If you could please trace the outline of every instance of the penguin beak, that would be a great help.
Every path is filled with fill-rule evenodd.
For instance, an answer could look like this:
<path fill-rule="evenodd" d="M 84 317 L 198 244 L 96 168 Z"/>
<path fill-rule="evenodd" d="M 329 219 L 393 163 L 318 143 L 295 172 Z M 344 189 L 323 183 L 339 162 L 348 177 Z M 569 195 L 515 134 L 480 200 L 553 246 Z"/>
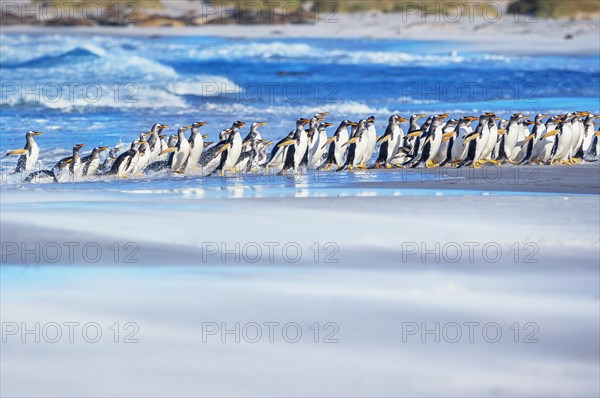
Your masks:
<path fill-rule="evenodd" d="M 271 141 L 269 141 L 265 143 L 265 147 L 267 147 L 273 144 L 273 142 Z"/>
<path fill-rule="evenodd" d="M 428 115 L 424 114 L 418 114 L 417 116 L 416 114 L 416 119 L 420 119 L 425 117 Z"/>
<path fill-rule="evenodd" d="M 161 125 L 161 128 L 165 129 L 170 127 L 168 126 L 170 125 Z"/>
<path fill-rule="evenodd" d="M 153 132 L 148 132 L 142 135 L 145 135 L 143 136 L 147 137 L 153 135 Z"/>
<path fill-rule="evenodd" d="M 66 158 L 65 163 L 69 164 L 73 162 L 73 158 L 71 157 L 67 159 Z"/>
<path fill-rule="evenodd" d="M 331 123 L 325 122 L 327 123 L 322 124 L 326 127 L 330 127 L 334 125 Z"/>
<path fill-rule="evenodd" d="M 107 150 L 110 148 L 106 146 L 104 147 L 98 147 L 98 151 L 102 152 Z"/>
<path fill-rule="evenodd" d="M 382 145 L 385 141 L 386 143 L 391 137 L 391 135 L 386 135 L 388 136 L 383 136 L 379 138 L 377 142 L 380 142 Z"/>
<path fill-rule="evenodd" d="M 485 113 L 484 116 L 491 117 L 495 117 L 495 113 L 493 112 L 488 112 L 490 113 Z"/>
<path fill-rule="evenodd" d="M 444 119 L 448 117 L 450 115 L 447 113 L 445 113 L 443 114 L 437 116 L 441 119 Z"/>
<path fill-rule="evenodd" d="M 286 147 L 292 145 L 294 145 L 296 142 L 296 140 L 288 140 L 278 145 L 278 147 L 283 148 L 281 147 Z"/>
<path fill-rule="evenodd" d="M 505 129 L 501 129 L 499 130 L 498 131 L 498 135 L 502 135 L 506 133 L 506 130 Z"/>
<path fill-rule="evenodd" d="M 160 152 L 159 156 L 160 156 L 167 153 L 175 152 L 176 150 L 176 148 L 175 147 L 172 147 L 168 148 Z"/>
<path fill-rule="evenodd" d="M 350 122 L 350 123 L 347 124 L 354 127 L 359 125 L 357 124 L 359 123 L 354 122 Z"/>
<path fill-rule="evenodd" d="M 309 123 L 310 121 L 310 120 L 302 118 L 299 121 L 300 123 L 304 125 Z"/>
<path fill-rule="evenodd" d="M 159 135 L 159 137 L 161 140 L 166 138 L 166 135 Z"/>
<path fill-rule="evenodd" d="M 469 116 L 465 118 L 468 119 L 466 120 L 473 122 L 471 121 L 475 121 L 479 119 L 479 118 L 473 116 Z"/>
<path fill-rule="evenodd" d="M 78 150 L 79 149 L 85 146 L 85 144 L 78 144 L 75 146 Z"/>
<path fill-rule="evenodd" d="M 41 135 L 44 133 L 42 132 L 33 132 L 34 137 L 35 136 Z"/>
<path fill-rule="evenodd" d="M 326 147 L 326 146 L 330 144 L 335 140 L 335 136 L 330 138 L 329 138 L 321 148 L 322 149 Z"/>
<path fill-rule="evenodd" d="M 453 136 L 454 134 L 454 132 L 450 132 L 443 134 L 442 137 L 443 138 L 446 139 L 444 138 L 449 138 Z"/>
<path fill-rule="evenodd" d="M 210 136 L 207 134 L 203 135 L 202 136 L 203 139 L 206 139 Z"/>
<path fill-rule="evenodd" d="M 402 117 L 399 117 L 398 120 L 399 123 L 404 123 L 410 121 Z"/>
<path fill-rule="evenodd" d="M 266 122 L 262 121 L 264 122 L 259 122 L 258 125 L 258 127 L 263 126 L 267 124 L 267 122 Z"/>
<path fill-rule="evenodd" d="M 201 127 L 207 124 L 207 122 L 199 122 L 197 123 L 198 127 Z"/>

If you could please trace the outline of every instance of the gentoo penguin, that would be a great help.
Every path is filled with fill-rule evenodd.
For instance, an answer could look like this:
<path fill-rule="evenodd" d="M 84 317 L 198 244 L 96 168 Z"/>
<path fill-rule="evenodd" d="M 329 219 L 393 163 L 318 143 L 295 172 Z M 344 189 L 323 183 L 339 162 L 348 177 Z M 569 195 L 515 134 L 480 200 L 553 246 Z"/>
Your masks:
<path fill-rule="evenodd" d="M 506 159 L 510 162 L 514 162 L 520 150 L 521 149 L 516 147 L 519 140 L 524 141 L 525 137 L 520 138 L 524 133 L 524 129 L 522 124 L 524 120 L 529 119 L 529 116 L 525 116 L 519 113 L 512 115 L 506 128 L 506 132 L 503 136 L 503 146 L 502 151 L 498 160 L 502 161 Z"/>
<path fill-rule="evenodd" d="M 73 158 L 66 158 L 65 162 L 59 162 L 58 167 L 56 167 L 52 170 L 41 170 L 30 173 L 24 180 L 24 182 L 29 183 L 50 183 L 67 182 L 69 179 L 70 172 L 69 168 Z M 67 177 L 62 177 L 60 182 L 56 175 L 61 176 L 65 176 Z"/>
<path fill-rule="evenodd" d="M 443 144 L 447 142 L 445 159 L 440 163 L 440 167 L 450 163 L 455 167 L 458 167 L 462 161 L 466 156 L 467 149 L 465 145 L 465 138 L 471 135 L 472 133 L 471 123 L 479 118 L 470 116 L 466 116 L 457 121 L 452 131 L 444 132 L 442 143 Z M 444 150 L 442 146 L 438 154 Z"/>
<path fill-rule="evenodd" d="M 459 121 L 455 119 L 449 119 L 446 123 L 442 129 L 442 141 L 436 155 L 433 159 L 433 164 L 438 165 L 445 164 L 447 160 L 451 155 L 451 147 L 454 142 L 453 138 L 455 134 L 455 128 Z"/>
<path fill-rule="evenodd" d="M 78 178 L 75 176 L 81 176 L 81 165 L 80 150 L 86 144 L 78 144 L 73 147 L 73 152 L 72 156 L 62 159 L 54 166 L 53 171 L 55 178 L 59 182 L 66 182 L 70 180 L 72 175 L 74 181 Z"/>
<path fill-rule="evenodd" d="M 112 166 L 117 158 L 122 147 L 122 144 L 120 144 L 115 147 L 111 149 L 110 150 L 106 158 L 101 166 L 100 166 L 98 171 L 101 173 L 108 173 L 112 167 Z"/>
<path fill-rule="evenodd" d="M 600 130 L 594 132 L 594 135 L 587 152 L 585 160 L 588 162 L 597 162 L 600 158 Z"/>
<path fill-rule="evenodd" d="M 480 116 L 478 124 L 474 132 L 464 139 L 464 144 L 466 147 L 466 155 L 461 163 L 459 167 L 472 165 L 475 168 L 480 168 L 483 162 L 478 158 L 482 152 L 482 148 L 487 144 L 487 137 L 484 137 L 484 129 L 487 129 L 489 134 L 489 129 L 488 116 L 484 114 Z"/>
<path fill-rule="evenodd" d="M 398 167 L 402 167 L 410 162 L 416 156 L 415 145 L 419 138 L 423 133 L 421 127 L 418 123 L 419 120 L 427 116 L 426 114 L 413 114 L 409 121 L 409 128 L 404 139 L 403 145 L 399 147 L 395 157 L 390 162 L 391 165 Z"/>
<path fill-rule="evenodd" d="M 207 124 L 207 122 L 196 122 L 191 125 L 191 132 L 190 136 L 188 140 L 190 147 L 190 152 L 185 164 L 184 171 L 199 170 L 199 162 L 203 152 L 204 152 L 204 138 L 206 137 L 201 134 L 200 129 L 203 126 Z"/>
<path fill-rule="evenodd" d="M 309 153 L 308 157 L 309 161 L 308 167 L 311 169 L 317 169 L 323 162 L 323 158 L 326 148 L 324 144 L 328 141 L 327 132 L 327 128 L 333 126 L 333 124 L 327 122 L 321 121 L 317 128 L 316 139 L 314 136 L 312 142 L 313 143 L 309 142 Z"/>
<path fill-rule="evenodd" d="M 139 142 L 135 141 L 131 143 L 130 149 L 119 155 L 112 165 L 111 169 L 108 174 L 116 176 L 118 178 L 129 178 L 129 171 L 133 167 L 132 163 L 138 152 Z"/>
<path fill-rule="evenodd" d="M 408 122 L 408 120 L 398 115 L 392 115 L 389 119 L 387 128 L 383 136 L 377 141 L 380 143 L 379 154 L 373 167 L 378 169 L 384 166 L 389 169 L 392 168 L 391 161 L 396 155 L 400 147 L 402 147 L 404 143 L 404 134 L 401 127 L 402 123 Z"/>
<path fill-rule="evenodd" d="M 546 127 L 543 121 L 544 118 L 549 118 L 551 115 L 542 114 L 538 114 L 535 118 L 533 123 L 534 125 L 532 131 L 522 144 L 522 147 L 520 155 L 520 161 L 518 161 L 518 164 L 530 163 L 534 148 L 546 131 Z"/>
<path fill-rule="evenodd" d="M 496 118 L 495 112 L 490 112 L 485 114 L 487 117 L 487 128 L 483 129 L 487 132 L 487 142 L 482 148 L 481 154 L 477 157 L 483 162 L 498 164 L 499 162 L 494 159 L 494 152 L 496 145 L 498 141 L 499 134 L 497 126 L 495 122 L 501 118 Z"/>
<path fill-rule="evenodd" d="M 96 175 L 100 165 L 100 154 L 106 150 L 110 148 L 106 146 L 104 147 L 96 147 L 92 150 L 91 154 L 81 158 L 82 170 L 82 175 L 85 177 L 95 176 Z"/>
<path fill-rule="evenodd" d="M 183 171 L 183 167 L 189 156 L 190 152 L 190 144 L 185 136 L 185 132 L 192 127 L 191 125 L 189 126 L 184 126 L 179 128 L 177 135 L 177 143 L 174 147 L 170 147 L 162 151 L 160 155 L 167 153 L 171 153 L 169 161 L 171 170 L 174 171 L 179 172 Z"/>
<path fill-rule="evenodd" d="M 511 158 L 509 161 L 514 164 L 521 164 L 527 155 L 528 143 L 529 136 L 532 134 L 529 131 L 529 126 L 536 123 L 529 120 L 525 120 L 521 123 L 521 127 L 526 134 L 524 138 L 519 140 Z"/>
<path fill-rule="evenodd" d="M 591 114 L 588 112 L 577 112 L 574 116 L 572 122 L 573 138 L 571 144 L 571 149 L 570 153 L 571 161 L 573 164 L 577 163 L 581 161 L 583 156 L 581 149 L 585 135 L 584 117 L 585 118 Z"/>
<path fill-rule="evenodd" d="M 153 125 L 153 126 L 149 134 L 148 143 L 150 156 L 149 161 L 151 163 L 159 159 L 160 153 L 167 148 L 160 136 L 164 130 L 170 126 L 163 124 L 157 123 Z"/>
<path fill-rule="evenodd" d="M 284 175 L 289 169 L 293 169 L 294 173 L 298 172 L 298 168 L 308 149 L 308 137 L 304 127 L 306 124 L 310 123 L 310 120 L 303 118 L 299 118 L 296 123 L 296 130 L 293 136 L 290 140 L 278 144 L 279 147 L 285 148 L 283 169 L 277 174 Z"/>
<path fill-rule="evenodd" d="M 268 123 L 263 121 L 263 122 L 253 122 L 250 128 L 250 131 L 244 139 L 243 138 L 242 145 L 242 152 L 243 152 L 250 149 L 249 146 L 252 141 L 255 141 L 262 140 L 262 138 L 261 134 L 258 129 L 262 126 L 266 125 Z"/>
<path fill-rule="evenodd" d="M 567 113 L 562 120 L 562 121 L 555 131 L 550 133 L 556 135 L 554 146 L 552 151 L 552 155 L 550 163 L 552 165 L 557 162 L 560 164 L 570 164 L 571 148 L 571 143 L 573 139 L 573 129 L 572 120 L 575 114 L 571 113 Z"/>
<path fill-rule="evenodd" d="M 361 168 L 367 168 L 367 164 L 372 157 L 376 146 L 377 140 L 377 134 L 375 124 L 375 116 L 370 116 L 367 120 L 366 130 L 364 134 L 367 138 L 360 165 Z"/>
<path fill-rule="evenodd" d="M 151 155 L 150 154 L 148 142 L 146 141 L 146 137 L 149 133 L 139 135 L 139 139 L 135 141 L 137 144 L 137 152 L 133 158 L 130 162 L 130 165 L 126 172 L 129 175 L 140 175 L 146 168 L 149 164 Z"/>
<path fill-rule="evenodd" d="M 218 167 L 212 172 L 221 171 L 221 176 L 224 176 L 226 171 L 234 171 L 234 167 L 237 163 L 241 154 L 242 146 L 242 141 L 240 133 L 240 130 L 246 123 L 241 121 L 237 121 L 232 124 L 231 132 L 223 146 L 216 152 L 215 157 L 220 159 Z"/>
<path fill-rule="evenodd" d="M 555 116 L 549 118 L 546 122 L 544 128 L 545 131 L 535 143 L 528 161 L 537 164 L 546 164 L 551 160 L 552 152 L 558 131 L 556 129 L 562 119 L 562 116 Z"/>
<path fill-rule="evenodd" d="M 261 164 L 262 164 L 266 161 L 268 157 L 267 152 L 266 152 L 269 146 L 273 144 L 272 140 L 267 142 L 265 142 L 259 143 L 258 152 L 258 153 L 253 163 L 252 170 L 258 170 Z"/>
<path fill-rule="evenodd" d="M 324 143 L 321 148 L 324 150 L 329 144 L 326 161 L 318 168 L 321 170 L 325 169 L 330 170 L 332 165 L 334 165 L 338 168 L 344 165 L 346 149 L 344 146 L 348 141 L 349 137 L 348 127 L 354 127 L 358 126 L 358 123 L 350 121 L 346 119 L 341 122 L 333 136 Z"/>
<path fill-rule="evenodd" d="M 587 158 L 588 153 L 591 148 L 591 144 L 594 139 L 595 135 L 595 123 L 593 119 L 600 118 L 600 116 L 596 116 L 591 114 L 589 114 L 584 121 L 584 136 L 583 141 L 581 145 L 581 152 L 579 156 L 584 159 Z"/>
<path fill-rule="evenodd" d="M 444 119 L 448 117 L 448 114 L 434 115 L 433 117 L 426 134 L 424 137 L 417 137 L 419 144 L 419 148 L 418 153 L 411 162 L 410 167 L 415 168 L 424 161 L 426 168 L 430 168 L 439 167 L 433 161 L 439 149 L 443 139 L 443 135 Z M 422 144 L 419 142 L 423 141 Z"/>
<path fill-rule="evenodd" d="M 13 155 L 20 155 L 14 173 L 18 173 L 34 169 L 38 160 L 39 154 L 39 148 L 33 137 L 43 134 L 44 133 L 40 132 L 30 131 L 26 133 L 26 143 L 23 149 L 13 150 L 8 152 L 6 156 Z"/>
<path fill-rule="evenodd" d="M 228 139 L 230 134 L 232 134 L 232 129 L 226 129 L 219 132 L 219 137 L 220 141 L 214 145 L 206 147 L 200 159 L 199 164 L 202 175 L 212 175 L 220 165 L 222 160 L 222 153 L 219 157 L 217 154 L 229 141 Z"/>
<path fill-rule="evenodd" d="M 344 164 L 335 171 L 339 171 L 347 169 L 352 172 L 354 172 L 354 168 L 361 166 L 361 160 L 367 145 L 367 139 L 366 135 L 367 125 L 368 121 L 363 119 L 359 121 L 357 128 L 350 139 L 346 143 L 342 145 L 343 147 L 348 146 L 346 160 Z"/>
<path fill-rule="evenodd" d="M 253 171 L 258 163 L 257 158 L 259 155 L 261 147 L 263 150 L 263 154 L 266 148 L 262 148 L 265 141 L 266 140 L 260 139 L 256 140 L 250 140 L 248 145 L 249 149 L 241 153 L 238 162 L 235 166 L 235 169 L 241 172 L 248 172 Z"/>
<path fill-rule="evenodd" d="M 326 142 L 327 138 L 325 133 L 325 141 L 321 140 L 322 136 L 319 131 L 319 127 L 321 123 L 330 112 L 316 113 L 310 121 L 308 130 L 306 130 L 307 136 L 307 151 L 301 163 L 302 167 L 316 168 L 313 163 L 321 164 L 321 158 L 317 154 L 318 151 L 322 157 L 322 152 L 320 152 L 323 142 Z"/>
<path fill-rule="evenodd" d="M 284 156 L 287 150 L 287 146 L 281 146 L 282 143 L 289 142 L 294 137 L 295 131 L 290 131 L 287 136 L 278 141 L 272 150 L 266 162 L 260 165 L 264 167 L 267 174 L 269 173 L 269 169 L 272 168 L 278 169 L 283 166 Z"/>

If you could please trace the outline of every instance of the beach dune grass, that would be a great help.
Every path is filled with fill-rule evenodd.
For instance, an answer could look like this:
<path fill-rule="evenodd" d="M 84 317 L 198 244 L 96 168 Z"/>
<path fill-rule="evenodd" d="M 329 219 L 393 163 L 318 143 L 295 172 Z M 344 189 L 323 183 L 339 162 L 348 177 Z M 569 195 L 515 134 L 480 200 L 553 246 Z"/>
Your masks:
<path fill-rule="evenodd" d="M 553 18 L 576 17 L 587 17 L 595 15 L 600 12 L 600 0 L 515 0 L 508 6 L 508 11 L 512 13 L 533 14 L 540 17 Z"/>
<path fill-rule="evenodd" d="M 476 2 L 468 0 L 277 0 L 274 4 L 273 0 L 206 0 L 207 3 L 222 4 L 245 7 L 250 5 L 255 6 L 262 6 L 272 8 L 275 3 L 280 8 L 292 6 L 312 6 L 316 9 L 323 11 L 332 11 L 345 13 L 352 12 L 377 11 L 388 12 L 405 12 L 417 9 L 427 10 L 428 13 L 454 13 L 457 7 L 467 7 L 472 8 L 478 13 L 485 8 L 488 15 L 499 6 L 507 5 L 506 1 L 500 2 L 493 0 L 483 0 Z M 507 12 L 512 13 L 529 14 L 547 18 L 583 17 L 591 17 L 600 13 L 600 0 L 511 0 L 508 4 Z M 165 0 L 104 0 L 101 4 L 108 7 L 118 4 L 134 4 L 141 9 L 151 9 L 158 10 L 163 9 Z M 84 7 L 90 3 L 98 4 L 97 0 L 32 0 L 37 3 L 67 4 L 71 7 Z M 494 3 L 492 8 L 487 3 Z"/>

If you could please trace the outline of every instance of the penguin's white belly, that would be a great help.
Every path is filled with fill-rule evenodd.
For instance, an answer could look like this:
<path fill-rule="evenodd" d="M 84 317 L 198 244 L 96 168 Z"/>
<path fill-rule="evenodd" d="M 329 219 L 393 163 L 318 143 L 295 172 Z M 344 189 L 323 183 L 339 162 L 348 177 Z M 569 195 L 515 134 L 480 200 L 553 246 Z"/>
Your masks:
<path fill-rule="evenodd" d="M 366 143 L 361 160 L 361 163 L 365 163 L 369 162 L 373 154 L 376 144 L 377 138 L 377 134 L 375 128 L 368 128 L 366 132 L 366 139 L 367 137 Z"/>
<path fill-rule="evenodd" d="M 233 140 L 231 146 L 227 152 L 227 158 L 225 162 L 224 168 L 227 170 L 232 169 L 237 163 L 241 154 L 242 146 L 242 139 L 236 136 Z"/>
<path fill-rule="evenodd" d="M 362 160 L 363 159 L 368 148 L 368 140 L 363 137 L 358 141 L 356 142 L 355 151 L 355 155 L 353 161 L 353 166 L 357 166 L 363 163 Z"/>
<path fill-rule="evenodd" d="M 570 154 L 571 147 L 571 143 L 573 138 L 572 129 L 564 127 L 562 133 L 558 136 L 559 141 L 558 146 L 556 153 L 553 158 L 555 160 L 567 160 Z"/>
<path fill-rule="evenodd" d="M 98 167 L 99 169 L 100 162 L 99 158 L 97 159 L 95 159 L 91 160 L 87 168 L 87 172 L 86 176 L 95 176 L 97 173 Z"/>

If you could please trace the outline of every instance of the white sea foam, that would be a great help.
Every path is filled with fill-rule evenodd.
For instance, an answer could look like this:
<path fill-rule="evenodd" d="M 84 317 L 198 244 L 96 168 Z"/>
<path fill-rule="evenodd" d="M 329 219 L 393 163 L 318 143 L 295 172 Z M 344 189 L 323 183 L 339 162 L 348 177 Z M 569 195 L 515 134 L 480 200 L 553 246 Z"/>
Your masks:
<path fill-rule="evenodd" d="M 194 80 L 186 81 L 181 81 L 170 83 L 167 86 L 168 91 L 174 94 L 181 95 L 212 96 L 216 96 L 224 94 L 230 94 L 239 93 L 243 90 L 239 86 L 229 79 L 225 77 L 219 76 L 204 75 L 202 76 L 197 76 Z"/>

